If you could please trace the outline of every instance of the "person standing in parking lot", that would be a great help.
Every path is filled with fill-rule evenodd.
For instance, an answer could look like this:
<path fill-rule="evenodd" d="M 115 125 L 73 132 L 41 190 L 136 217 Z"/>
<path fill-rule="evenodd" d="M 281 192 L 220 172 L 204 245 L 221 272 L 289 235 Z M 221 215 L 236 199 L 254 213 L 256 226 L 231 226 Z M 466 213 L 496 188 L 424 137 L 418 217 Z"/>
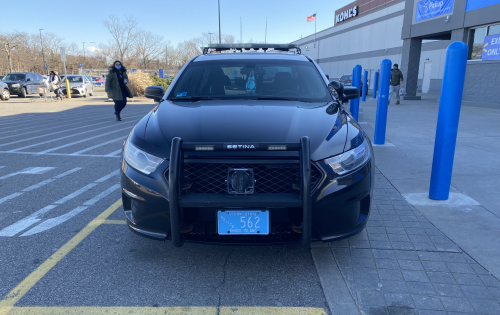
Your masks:
<path fill-rule="evenodd" d="M 393 93 L 396 93 L 396 105 L 400 105 L 400 88 L 403 87 L 404 89 L 404 81 L 402 72 L 398 69 L 398 64 L 394 64 L 391 73 L 390 85 L 389 98 L 388 104 L 390 104 L 391 99 Z"/>
<path fill-rule="evenodd" d="M 48 79 L 50 87 L 52 88 L 56 96 L 56 99 L 59 98 L 62 100 L 64 97 L 64 96 L 61 90 L 61 81 L 62 81 L 57 71 L 52 71 L 50 72 L 49 81 Z"/>
<path fill-rule="evenodd" d="M 127 103 L 127 97 L 131 98 L 133 97 L 128 87 L 127 88 L 128 80 L 127 69 L 122 65 L 121 61 L 117 60 L 109 67 L 109 72 L 106 77 L 105 86 L 105 91 L 109 98 L 113 99 L 115 112 L 114 112 L 117 121 L 121 121 L 120 113 L 123 110 Z"/>

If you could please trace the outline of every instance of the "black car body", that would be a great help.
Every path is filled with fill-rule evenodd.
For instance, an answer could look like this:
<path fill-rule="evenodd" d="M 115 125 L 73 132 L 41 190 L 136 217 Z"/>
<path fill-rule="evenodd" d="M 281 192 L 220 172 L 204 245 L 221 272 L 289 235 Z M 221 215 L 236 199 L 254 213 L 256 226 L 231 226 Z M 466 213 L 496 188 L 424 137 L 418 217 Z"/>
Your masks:
<path fill-rule="evenodd" d="M 308 57 L 298 54 L 258 53 L 206 54 L 194 58 L 183 67 L 165 94 L 162 87 L 146 88 L 146 96 L 161 102 L 136 125 L 125 144 L 121 167 L 122 200 L 127 223 L 131 230 L 143 236 L 159 240 L 172 239 L 175 246 L 181 246 L 184 241 L 223 244 L 266 244 L 300 242 L 307 246 L 313 241 L 327 241 L 346 237 L 360 232 L 367 222 L 374 180 L 374 163 L 371 143 L 354 119 L 343 107 L 341 99 L 360 97 L 357 88 L 350 88 L 349 93 L 358 93 L 353 97 L 344 95 L 342 86 L 335 81 L 330 84 L 316 63 Z M 220 226 L 230 222 L 223 222 L 219 215 L 239 215 L 243 225 L 245 220 L 241 218 L 246 212 L 250 215 L 266 214 L 269 220 L 268 233 L 260 236 L 253 228 L 247 235 L 241 226 L 235 229 L 236 235 L 220 230 Z M 199 89 L 201 95 L 191 92 Z M 351 166 L 341 164 L 348 160 Z M 208 73 L 205 77 L 196 73 Z M 207 88 L 205 82 L 213 82 Z"/>
<path fill-rule="evenodd" d="M 0 100 L 8 100 L 10 99 L 10 95 L 9 88 L 7 84 L 1 81 L 0 82 Z"/>
<path fill-rule="evenodd" d="M 29 95 L 35 94 L 40 95 L 44 95 L 40 92 L 39 88 L 46 88 L 43 77 L 40 73 L 30 72 L 18 72 L 14 73 L 9 73 L 4 77 L 3 82 L 7 84 L 11 95 L 16 95 L 23 98 Z"/>

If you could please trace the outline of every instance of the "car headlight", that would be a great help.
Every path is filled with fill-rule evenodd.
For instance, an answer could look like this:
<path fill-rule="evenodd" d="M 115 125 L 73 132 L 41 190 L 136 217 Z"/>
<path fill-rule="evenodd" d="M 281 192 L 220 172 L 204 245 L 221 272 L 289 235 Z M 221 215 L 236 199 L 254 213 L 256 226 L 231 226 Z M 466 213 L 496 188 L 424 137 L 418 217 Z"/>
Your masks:
<path fill-rule="evenodd" d="M 366 144 L 366 140 L 362 144 L 355 148 L 344 153 L 324 160 L 324 162 L 330 166 L 335 173 L 342 175 L 354 170 L 362 166 L 368 160 L 370 156 L 370 152 L 369 148 Z"/>
<path fill-rule="evenodd" d="M 77 87 L 79 88 L 83 88 L 85 86 L 82 84 Z"/>
<path fill-rule="evenodd" d="M 13 84 L 10 86 L 15 87 L 20 87 L 20 84 Z"/>
<path fill-rule="evenodd" d="M 144 174 L 148 175 L 155 171 L 158 165 L 159 165 L 165 160 L 158 157 L 147 153 L 141 150 L 132 144 L 128 140 L 125 145 L 124 152 L 124 159 L 130 166 Z"/>

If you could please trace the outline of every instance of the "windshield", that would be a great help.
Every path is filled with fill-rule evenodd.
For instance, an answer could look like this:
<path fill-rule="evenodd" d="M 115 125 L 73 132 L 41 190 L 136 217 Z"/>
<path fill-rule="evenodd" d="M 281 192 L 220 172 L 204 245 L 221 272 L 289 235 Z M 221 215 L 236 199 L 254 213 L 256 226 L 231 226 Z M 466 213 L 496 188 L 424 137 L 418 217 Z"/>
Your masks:
<path fill-rule="evenodd" d="M 24 74 L 8 74 L 2 79 L 5 81 L 25 81 L 26 75 Z"/>
<path fill-rule="evenodd" d="M 341 80 L 352 80 L 352 75 L 343 75 L 341 78 Z"/>
<path fill-rule="evenodd" d="M 317 70 L 310 61 L 273 60 L 216 60 L 210 61 L 192 62 L 185 70 L 173 88 L 167 99 L 179 100 L 184 99 L 278 99 L 295 100 L 307 102 L 327 102 L 332 100 L 325 83 Z"/>
<path fill-rule="evenodd" d="M 83 77 L 79 76 L 68 76 L 68 78 L 67 78 L 70 84 L 71 83 L 82 83 L 83 81 Z"/>

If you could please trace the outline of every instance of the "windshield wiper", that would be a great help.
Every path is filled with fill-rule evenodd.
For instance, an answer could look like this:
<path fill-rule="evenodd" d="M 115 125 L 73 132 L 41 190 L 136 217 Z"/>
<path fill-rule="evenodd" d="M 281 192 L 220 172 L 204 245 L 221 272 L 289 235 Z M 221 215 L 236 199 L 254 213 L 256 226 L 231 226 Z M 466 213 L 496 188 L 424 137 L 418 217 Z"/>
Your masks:
<path fill-rule="evenodd" d="M 176 98 L 178 97 L 169 99 L 167 100 L 174 101 L 192 101 L 209 100 L 214 100 L 218 98 L 204 97 L 184 97 Z"/>

